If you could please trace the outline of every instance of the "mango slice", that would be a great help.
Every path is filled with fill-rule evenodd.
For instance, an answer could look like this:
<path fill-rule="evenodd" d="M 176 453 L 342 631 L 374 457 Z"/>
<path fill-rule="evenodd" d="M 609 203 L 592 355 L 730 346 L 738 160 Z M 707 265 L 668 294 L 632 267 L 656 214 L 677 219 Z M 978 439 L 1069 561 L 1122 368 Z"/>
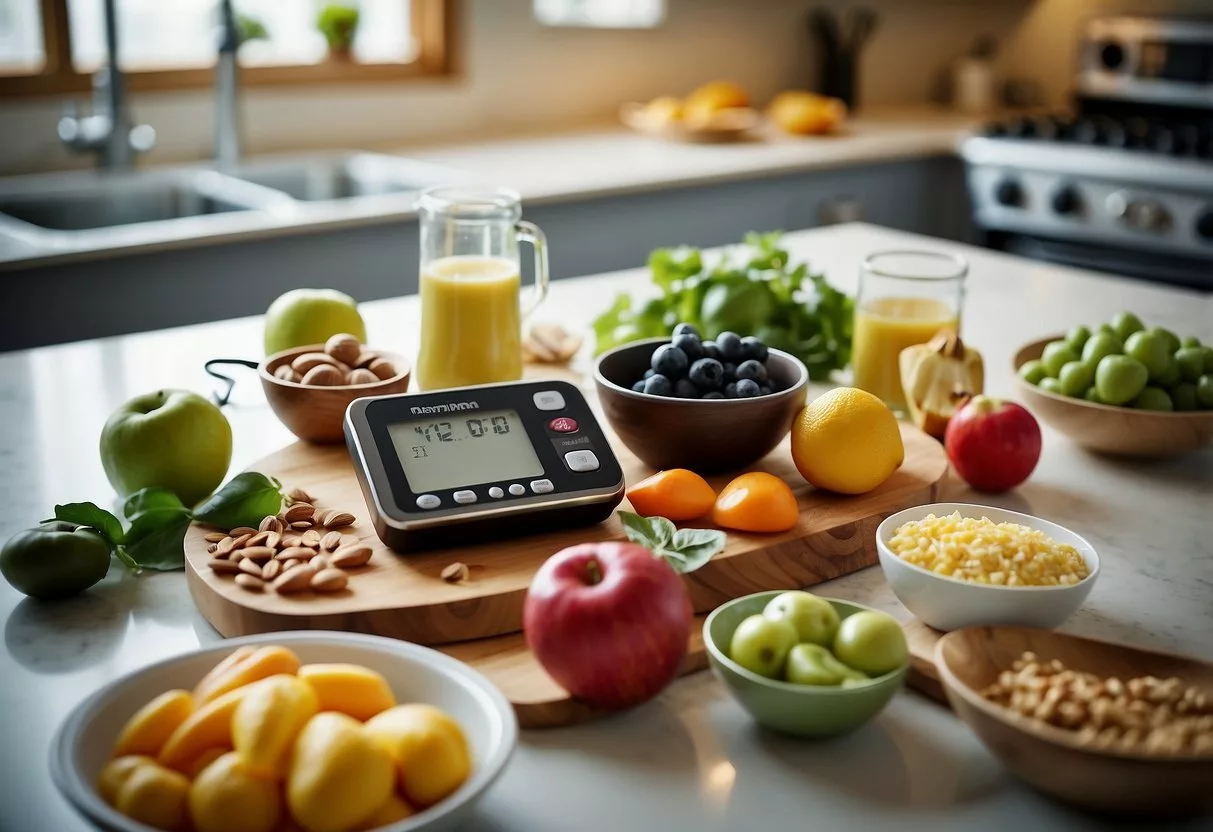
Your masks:
<path fill-rule="evenodd" d="M 137 768 L 146 764 L 155 764 L 155 760 L 148 756 L 136 755 L 116 757 L 107 763 L 103 768 L 98 778 L 97 788 L 100 795 L 111 806 L 115 805 L 118 793 L 126 781 Z"/>
<path fill-rule="evenodd" d="M 399 795 L 392 793 L 384 803 L 368 818 L 355 828 L 355 832 L 368 832 L 411 817 L 415 812 Z"/>
<path fill-rule="evenodd" d="M 165 768 L 152 762 L 135 767 L 117 792 L 114 807 L 121 813 L 135 820 L 166 832 L 181 832 L 187 828 L 187 802 L 190 783 L 182 774 Z"/>
<path fill-rule="evenodd" d="M 424 704 L 408 704 L 395 707 L 376 716 L 366 723 L 366 732 L 381 743 L 397 766 L 401 792 L 411 805 L 424 808 L 437 803 L 460 787 L 467 778 L 470 771 L 470 754 L 465 735 L 457 722 L 439 708 Z"/>
<path fill-rule="evenodd" d="M 158 754 L 168 738 L 190 715 L 194 709 L 192 694 L 184 690 L 170 690 L 151 700 L 133 715 L 124 726 L 115 744 L 113 756 L 141 755 L 154 756 Z"/>
<path fill-rule="evenodd" d="M 230 752 L 231 749 L 222 747 L 212 747 L 202 752 L 189 763 L 183 772 L 192 782 L 207 767 L 217 759 L 225 754 Z"/>
<path fill-rule="evenodd" d="M 293 675 L 298 672 L 301 662 L 291 649 L 275 645 L 268 645 L 260 648 L 240 647 L 209 672 L 196 686 L 193 693 L 195 706 L 199 708 L 228 692 L 268 677 L 281 674 Z"/>
<path fill-rule="evenodd" d="M 319 700 L 321 711 L 336 711 L 350 716 L 360 721 L 364 721 L 397 704 L 385 679 L 374 671 L 358 665 L 333 663 L 303 665 L 298 672 L 298 677 L 311 686 Z"/>
<path fill-rule="evenodd" d="M 347 715 L 333 712 L 322 712 L 311 718 L 297 737 L 287 781 L 287 802 L 294 820 L 308 832 L 349 832 L 376 812 L 392 792 L 396 773 L 387 751 L 368 734 L 359 722 Z"/>
<path fill-rule="evenodd" d="M 198 756 L 214 748 L 232 750 L 231 724 L 233 716 L 240 703 L 260 682 L 234 689 L 203 705 L 175 730 L 165 743 L 158 756 L 158 762 L 162 765 L 184 773 L 195 767 Z"/>
<path fill-rule="evenodd" d="M 320 709 L 317 697 L 312 688 L 295 676 L 274 676 L 255 685 L 237 706 L 231 722 L 231 735 L 234 748 L 245 766 L 254 774 L 261 777 L 278 778 L 284 775 L 288 754 L 296 737 L 305 725 Z"/>
<path fill-rule="evenodd" d="M 278 826 L 282 813 L 282 800 L 275 781 L 256 776 L 245 764 L 237 752 L 228 752 L 215 760 L 201 772 L 190 787 L 188 797 L 189 812 L 194 832 L 273 832 Z"/>

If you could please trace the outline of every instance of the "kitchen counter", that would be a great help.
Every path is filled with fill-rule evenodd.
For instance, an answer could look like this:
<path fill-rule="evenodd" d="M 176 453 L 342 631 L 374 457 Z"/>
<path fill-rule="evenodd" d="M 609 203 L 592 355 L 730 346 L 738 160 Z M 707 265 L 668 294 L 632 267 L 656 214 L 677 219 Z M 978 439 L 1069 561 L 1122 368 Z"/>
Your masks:
<path fill-rule="evenodd" d="M 688 144 L 669 142 L 631 132 L 617 125 L 569 133 L 449 144 L 374 149 L 448 168 L 464 181 L 510 187 L 520 192 L 527 204 L 551 203 L 774 176 L 851 165 L 861 165 L 952 154 L 974 119 L 942 110 L 920 108 L 876 111 L 850 121 L 844 135 L 799 139 L 768 130 L 751 141 L 723 144 Z M 289 211 L 240 211 L 64 234 L 38 232 L 22 238 L 9 238 L 0 228 L 0 271 L 100 257 L 250 240 L 395 222 L 415 216 L 414 195 L 406 193 L 291 205 Z M 273 156 L 262 156 L 247 161 L 269 162 Z"/>
<path fill-rule="evenodd" d="M 681 832 L 762 828 L 1085 831 L 1105 824 L 1043 798 L 1013 779 L 950 712 L 910 692 L 901 693 L 875 721 L 849 737 L 823 742 L 794 741 L 758 729 L 709 673 L 680 679 L 654 701 L 629 713 L 570 728 L 524 733 L 516 758 L 467 829 L 523 832 L 630 829 Z M 1086 536 L 1101 554 L 1103 571 L 1086 604 L 1064 630 L 1213 659 L 1213 541 L 1208 520 L 1213 498 L 1213 448 L 1159 463 L 1121 461 L 1089 455 L 1046 426 L 1042 462 L 1029 482 L 1008 496 L 979 496 L 952 482 L 943 498 L 988 503 L 1044 515 Z M 4 646 L 0 658 L 0 831 L 69 832 L 88 828 L 55 792 L 47 773 L 47 743 L 70 707 L 117 675 L 220 638 L 193 608 L 182 573 L 129 576 L 115 565 L 105 581 L 76 600 L 42 605 L 0 585 Z M 0 456 L 6 476 L 0 490 L 0 537 L 47 517 L 54 502 L 113 499 L 96 452 L 97 435 L 110 411 L 127 398 L 163 385 L 211 390 L 201 364 L 209 357 L 259 354 L 260 320 L 251 318 L 0 355 Z M 986 356 L 989 393 L 1012 393 L 1011 357 L 1017 345 L 1083 321 L 1100 321 L 1125 308 L 1181 333 L 1212 339 L 1213 297 L 1021 260 L 1019 258 L 855 223 L 788 235 L 788 247 L 841 287 L 854 292 L 860 259 L 873 250 L 928 246 L 963 252 L 972 265 L 964 317 L 965 334 Z M 235 432 L 234 472 L 292 439 L 268 409 L 252 372 L 241 375 L 228 414 Z M 644 270 L 555 283 L 539 317 L 581 326 L 619 291 L 648 285 Z M 411 297 L 363 305 L 373 345 L 412 354 L 417 344 L 418 301 Z M 874 568 L 822 585 L 818 591 L 906 614 Z M 1209 829 L 1207 819 L 1166 828 Z"/>

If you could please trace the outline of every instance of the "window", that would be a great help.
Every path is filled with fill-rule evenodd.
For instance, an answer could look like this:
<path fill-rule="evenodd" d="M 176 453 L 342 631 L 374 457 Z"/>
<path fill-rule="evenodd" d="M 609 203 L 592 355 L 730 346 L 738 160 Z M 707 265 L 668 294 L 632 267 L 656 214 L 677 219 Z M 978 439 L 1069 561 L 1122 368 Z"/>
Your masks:
<path fill-rule="evenodd" d="M 248 38 L 239 48 L 243 83 L 314 83 L 384 79 L 444 74 L 450 71 L 451 0 L 343 0 L 343 5 L 356 5 L 360 14 L 357 31 L 349 54 L 330 56 L 328 45 L 316 26 L 317 15 L 331 0 L 233 0 L 242 31 L 260 35 Z M 0 95 L 78 92 L 89 89 L 91 74 L 108 62 L 103 0 L 0 0 Z M 132 89 L 160 89 L 209 85 L 219 40 L 218 0 L 116 0 L 120 62 Z"/>
<path fill-rule="evenodd" d="M 537 20 L 547 25 L 558 26 L 573 26 L 607 28 L 649 28 L 657 26 L 663 21 L 665 13 L 665 0 L 534 0 L 534 13 Z"/>

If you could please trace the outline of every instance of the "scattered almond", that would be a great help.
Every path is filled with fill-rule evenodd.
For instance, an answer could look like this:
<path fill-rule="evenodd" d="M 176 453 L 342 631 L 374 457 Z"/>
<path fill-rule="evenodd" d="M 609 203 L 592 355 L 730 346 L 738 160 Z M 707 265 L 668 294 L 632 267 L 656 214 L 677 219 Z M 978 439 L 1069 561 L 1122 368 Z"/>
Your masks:
<path fill-rule="evenodd" d="M 283 514 L 283 520 L 287 523 L 291 523 L 304 520 L 310 520 L 314 515 L 316 510 L 312 504 L 305 502 L 298 502 L 291 505 Z"/>
<path fill-rule="evenodd" d="M 292 502 L 301 502 L 312 503 L 315 501 L 307 492 L 300 488 L 294 487 L 287 492 L 287 497 Z"/>
<path fill-rule="evenodd" d="M 286 548 L 274 555 L 274 559 L 279 561 L 308 560 L 316 554 L 313 549 L 306 547 L 299 546 L 295 547 Z"/>
<path fill-rule="evenodd" d="M 366 369 L 370 370 L 375 376 L 381 380 L 387 380 L 393 378 L 397 375 L 397 371 L 394 365 L 385 359 L 381 358 L 377 358 L 368 364 Z"/>
<path fill-rule="evenodd" d="M 362 346 L 360 341 L 356 336 L 346 333 L 332 335 L 325 344 L 325 352 L 331 357 L 347 365 L 355 364 L 362 352 Z"/>
<path fill-rule="evenodd" d="M 243 533 L 233 541 L 232 548 L 234 550 L 240 549 L 247 545 L 248 541 L 252 538 L 254 533 L 250 532 L 251 533 Z"/>
<path fill-rule="evenodd" d="M 250 548 L 263 546 L 269 532 L 263 531 L 259 531 L 252 535 L 245 545 L 245 548 Z"/>
<path fill-rule="evenodd" d="M 274 515 L 264 517 L 259 526 L 259 531 L 266 531 L 270 532 L 281 533 L 283 529 L 282 521 Z"/>
<path fill-rule="evenodd" d="M 348 575 L 340 569 L 334 568 L 325 568 L 315 573 L 311 579 L 311 588 L 318 592 L 334 592 L 345 588 L 348 583 Z"/>
<path fill-rule="evenodd" d="M 344 536 L 338 531 L 330 531 L 321 538 L 320 549 L 331 552 L 340 547 Z"/>
<path fill-rule="evenodd" d="M 232 550 L 235 540 L 229 536 L 225 536 L 217 545 L 216 554 L 224 557 L 228 555 Z"/>
<path fill-rule="evenodd" d="M 288 364 L 283 364 L 273 371 L 273 376 L 280 380 L 295 383 L 299 383 L 302 379 L 301 375 L 297 372 Z"/>
<path fill-rule="evenodd" d="M 215 573 L 228 574 L 239 572 L 239 568 L 237 564 L 229 560 L 213 558 L 208 561 L 208 565 Z"/>
<path fill-rule="evenodd" d="M 372 550 L 370 546 L 354 544 L 339 548 L 329 558 L 331 566 L 342 568 L 355 568 L 366 564 L 372 556 Z"/>
<path fill-rule="evenodd" d="M 304 375 L 301 384 L 308 386 L 339 386 L 345 382 L 346 373 L 334 366 L 328 365 L 318 365 L 310 370 Z"/>
<path fill-rule="evenodd" d="M 228 535 L 222 532 L 212 532 L 207 534 L 203 537 L 205 541 L 212 544 L 221 542 Z"/>
<path fill-rule="evenodd" d="M 216 554 L 218 547 L 218 543 L 210 543 L 207 547 L 207 552 L 210 554 Z"/>
<path fill-rule="evenodd" d="M 522 344 L 524 360 L 529 363 L 547 363 L 552 364 L 568 362 L 582 346 L 583 338 L 579 335 L 570 333 L 558 324 L 546 323 L 535 323 L 524 338 Z"/>
<path fill-rule="evenodd" d="M 465 581 L 469 578 L 470 572 L 469 567 L 465 564 L 461 562 L 454 562 L 445 567 L 441 573 L 441 578 L 450 583 L 457 583 Z"/>
<path fill-rule="evenodd" d="M 302 540 L 301 535 L 292 531 L 288 533 L 284 532 L 280 544 L 280 549 L 286 549 L 298 547 L 302 545 Z"/>
<path fill-rule="evenodd" d="M 301 542 L 303 546 L 307 546 L 315 549 L 319 548 L 320 542 L 322 538 L 320 532 L 314 529 L 309 529 L 301 535 Z"/>
<path fill-rule="evenodd" d="M 274 591 L 283 594 L 302 591 L 308 588 L 315 573 L 307 564 L 283 572 L 274 580 L 272 587 Z"/>
<path fill-rule="evenodd" d="M 307 384 L 307 374 L 318 366 L 329 366 L 335 368 L 338 363 L 337 359 L 323 352 L 309 352 L 296 357 L 290 364 L 291 369 L 303 376 L 303 383 Z"/>
<path fill-rule="evenodd" d="M 353 514 L 346 512 L 330 512 L 325 517 L 322 524 L 330 530 L 348 527 L 355 523 L 356 518 Z"/>
<path fill-rule="evenodd" d="M 290 524 L 290 529 L 301 532 L 309 529 L 313 526 L 313 522 L 310 520 L 304 520 L 300 521 L 297 521 Z"/>
<path fill-rule="evenodd" d="M 361 368 L 352 370 L 347 376 L 345 380 L 345 384 L 355 386 L 377 384 L 381 381 L 375 374 L 368 369 Z"/>
<path fill-rule="evenodd" d="M 241 551 L 246 559 L 251 560 L 257 563 L 263 563 L 274 557 L 275 553 L 275 549 L 265 546 L 258 546 L 256 547 L 247 547 Z"/>
<path fill-rule="evenodd" d="M 295 559 L 293 560 L 281 561 L 282 566 L 281 567 L 280 574 L 297 567 L 304 566 L 305 562 L 303 560 Z"/>
<path fill-rule="evenodd" d="M 240 573 L 235 576 L 235 583 L 248 591 L 263 592 L 266 586 L 265 581 L 258 577 L 251 574 Z"/>
<path fill-rule="evenodd" d="M 272 549 L 278 550 L 282 537 L 278 532 L 270 531 L 265 539 L 264 545 Z"/>
<path fill-rule="evenodd" d="M 249 527 L 243 526 L 232 529 L 228 532 L 228 535 L 234 538 L 238 538 L 245 535 L 251 535 L 259 530 Z"/>
<path fill-rule="evenodd" d="M 246 557 L 240 560 L 237 565 L 239 570 L 245 573 L 261 578 L 263 573 L 260 565 L 251 559 Z"/>
<path fill-rule="evenodd" d="M 231 562 L 236 563 L 244 559 L 245 555 L 243 550 L 234 550 L 229 554 L 228 558 Z"/>
<path fill-rule="evenodd" d="M 330 565 L 329 559 L 325 555 L 317 554 L 308 561 L 309 566 L 319 572 L 329 567 Z"/>
<path fill-rule="evenodd" d="M 262 576 L 265 581 L 273 581 L 283 570 L 283 562 L 276 560 L 271 560 L 262 567 Z"/>

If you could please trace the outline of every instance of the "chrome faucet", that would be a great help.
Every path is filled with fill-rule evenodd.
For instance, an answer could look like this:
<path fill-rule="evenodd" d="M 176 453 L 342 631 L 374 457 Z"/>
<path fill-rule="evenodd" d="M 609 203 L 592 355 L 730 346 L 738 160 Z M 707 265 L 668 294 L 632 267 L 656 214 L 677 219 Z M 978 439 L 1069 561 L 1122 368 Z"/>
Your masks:
<path fill-rule="evenodd" d="M 98 166 L 104 169 L 118 170 L 132 167 L 135 154 L 149 150 L 154 146 L 156 137 L 155 130 L 147 125 L 132 126 L 125 100 L 125 79 L 120 68 L 117 27 L 116 0 L 105 0 L 104 9 L 108 64 L 93 76 L 93 113 L 87 116 L 79 116 L 76 103 L 70 102 L 58 124 L 58 134 L 62 142 L 74 152 L 96 152 Z"/>
<path fill-rule="evenodd" d="M 240 44 L 240 35 L 232 5 L 231 0 L 222 0 L 220 7 L 221 29 L 215 80 L 215 155 L 219 169 L 230 169 L 238 164 L 240 157 L 240 137 L 239 112 L 237 92 L 238 86 L 238 66 L 237 55 Z"/>

